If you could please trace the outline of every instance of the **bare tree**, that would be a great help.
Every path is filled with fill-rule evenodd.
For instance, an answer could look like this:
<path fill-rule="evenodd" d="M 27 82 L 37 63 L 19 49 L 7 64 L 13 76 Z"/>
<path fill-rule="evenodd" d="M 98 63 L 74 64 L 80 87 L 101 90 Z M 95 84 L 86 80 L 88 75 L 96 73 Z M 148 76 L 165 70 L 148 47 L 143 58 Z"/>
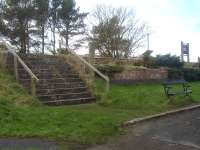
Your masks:
<path fill-rule="evenodd" d="M 90 45 L 90 49 L 97 50 L 100 55 L 106 57 L 120 58 L 124 57 L 126 58 L 131 56 L 135 50 L 144 46 L 144 41 L 146 36 L 147 30 L 147 25 L 136 18 L 136 16 L 134 12 L 125 8 L 113 8 L 108 6 L 100 5 L 101 6 L 97 6 L 96 10 L 93 15 L 95 24 L 94 24 L 90 35 L 89 38 Z"/>

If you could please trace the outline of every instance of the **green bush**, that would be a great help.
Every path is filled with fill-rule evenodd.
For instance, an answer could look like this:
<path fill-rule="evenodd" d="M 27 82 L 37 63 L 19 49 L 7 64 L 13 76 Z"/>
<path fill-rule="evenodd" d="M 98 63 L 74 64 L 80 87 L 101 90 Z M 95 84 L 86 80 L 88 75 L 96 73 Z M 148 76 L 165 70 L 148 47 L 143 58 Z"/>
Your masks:
<path fill-rule="evenodd" d="M 189 82 L 196 81 L 200 81 L 200 69 L 192 69 L 184 68 L 183 70 L 182 68 L 183 75 L 184 73 L 184 79 L 187 81 L 191 81 Z"/>
<path fill-rule="evenodd" d="M 184 69 L 168 69 L 168 78 L 173 80 L 174 79 L 184 79 L 189 82 L 198 81 L 200 81 L 200 69 L 182 68 Z"/>
<path fill-rule="evenodd" d="M 176 79 L 180 79 L 184 78 L 183 71 L 180 69 L 168 69 L 168 79 L 175 80 Z"/>
<path fill-rule="evenodd" d="M 184 64 L 185 63 L 181 62 L 179 57 L 177 56 L 173 56 L 169 54 L 165 55 L 157 55 L 155 58 L 155 66 L 163 67 L 176 68 L 182 68 Z"/>
<path fill-rule="evenodd" d="M 136 66 L 144 66 L 144 61 L 142 60 L 138 60 L 136 61 L 135 61 L 133 65 Z"/>
<path fill-rule="evenodd" d="M 123 72 L 124 68 L 124 67 L 117 65 L 97 65 L 97 67 L 96 65 L 97 69 L 103 73 L 108 75 L 111 76 L 115 73 L 119 73 Z"/>

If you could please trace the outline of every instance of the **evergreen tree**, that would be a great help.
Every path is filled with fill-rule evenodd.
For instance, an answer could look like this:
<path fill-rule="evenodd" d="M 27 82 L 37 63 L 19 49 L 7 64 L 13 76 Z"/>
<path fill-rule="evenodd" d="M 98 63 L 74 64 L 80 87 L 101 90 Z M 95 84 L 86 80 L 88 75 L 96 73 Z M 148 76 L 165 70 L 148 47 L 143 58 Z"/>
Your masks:
<path fill-rule="evenodd" d="M 84 20 L 88 13 L 80 13 L 80 9 L 78 8 L 76 8 L 76 4 L 74 0 L 62 0 L 61 9 L 59 9 L 59 14 L 60 24 L 59 28 L 60 30 L 60 34 L 65 40 L 66 48 L 70 47 L 69 46 L 69 40 L 73 37 L 77 35 L 83 35 L 85 32 L 85 26 Z M 75 45 L 77 45 L 76 43 Z"/>
<path fill-rule="evenodd" d="M 41 41 L 42 45 L 42 53 L 44 54 L 45 45 L 46 31 L 48 27 L 49 13 L 49 0 L 35 0 L 36 12 L 36 18 L 38 30 L 38 33 L 40 37 L 42 42 Z"/>
<path fill-rule="evenodd" d="M 52 46 L 53 44 L 53 53 L 56 53 L 56 29 L 58 29 L 59 20 L 58 15 L 58 10 L 61 6 L 61 2 L 63 1 L 59 0 L 50 0 L 50 20 L 49 24 L 50 22 L 51 31 L 53 35 L 53 39 L 52 44 L 53 42 Z"/>
<path fill-rule="evenodd" d="M 2 9 L 0 13 L 1 18 L 0 25 L 1 23 L 0 33 L 10 41 L 10 42 L 18 47 L 20 53 L 25 53 L 29 52 L 29 48 L 35 44 L 36 44 L 34 40 L 30 37 L 35 33 L 35 29 L 33 24 L 34 10 L 34 4 L 33 0 L 5 0 L 3 1 L 2 2 L 1 10 Z"/>

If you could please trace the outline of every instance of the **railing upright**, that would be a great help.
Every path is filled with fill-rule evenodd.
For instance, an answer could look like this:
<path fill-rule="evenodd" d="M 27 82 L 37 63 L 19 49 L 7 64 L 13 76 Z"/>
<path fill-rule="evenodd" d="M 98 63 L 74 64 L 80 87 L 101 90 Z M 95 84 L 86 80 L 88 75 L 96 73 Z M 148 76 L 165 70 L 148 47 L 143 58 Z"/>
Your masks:
<path fill-rule="evenodd" d="M 8 50 L 8 54 L 9 53 L 13 56 L 14 62 L 14 73 L 17 81 L 18 79 L 19 81 L 19 77 L 18 66 L 20 63 L 22 66 L 29 75 L 30 76 L 30 80 L 31 94 L 34 96 L 36 96 L 36 82 L 39 82 L 39 79 L 37 77 L 25 63 L 15 51 L 14 48 L 5 43 L 4 43 L 6 46 Z"/>

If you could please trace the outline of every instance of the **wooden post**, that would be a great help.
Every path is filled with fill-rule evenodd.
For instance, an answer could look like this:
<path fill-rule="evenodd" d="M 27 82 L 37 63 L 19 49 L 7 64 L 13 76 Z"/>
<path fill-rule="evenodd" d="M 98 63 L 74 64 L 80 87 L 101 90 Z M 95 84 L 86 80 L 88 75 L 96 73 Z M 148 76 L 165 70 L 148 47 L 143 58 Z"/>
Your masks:
<path fill-rule="evenodd" d="M 95 50 L 93 50 L 90 46 L 89 53 L 89 63 L 93 65 L 94 64 Z"/>
<path fill-rule="evenodd" d="M 18 62 L 17 57 L 13 56 L 14 58 L 14 71 L 16 79 L 17 81 L 19 79 L 18 70 Z"/>
<path fill-rule="evenodd" d="M 200 69 L 200 57 L 198 57 L 198 65 Z"/>
<path fill-rule="evenodd" d="M 32 96 L 36 96 L 36 83 L 34 78 L 32 76 L 31 79 L 31 92 Z"/>
<path fill-rule="evenodd" d="M 106 92 L 109 92 L 110 88 L 110 83 L 108 82 L 106 82 Z"/>
<path fill-rule="evenodd" d="M 86 67 L 84 63 L 82 66 L 82 73 L 85 74 L 86 72 Z"/>

